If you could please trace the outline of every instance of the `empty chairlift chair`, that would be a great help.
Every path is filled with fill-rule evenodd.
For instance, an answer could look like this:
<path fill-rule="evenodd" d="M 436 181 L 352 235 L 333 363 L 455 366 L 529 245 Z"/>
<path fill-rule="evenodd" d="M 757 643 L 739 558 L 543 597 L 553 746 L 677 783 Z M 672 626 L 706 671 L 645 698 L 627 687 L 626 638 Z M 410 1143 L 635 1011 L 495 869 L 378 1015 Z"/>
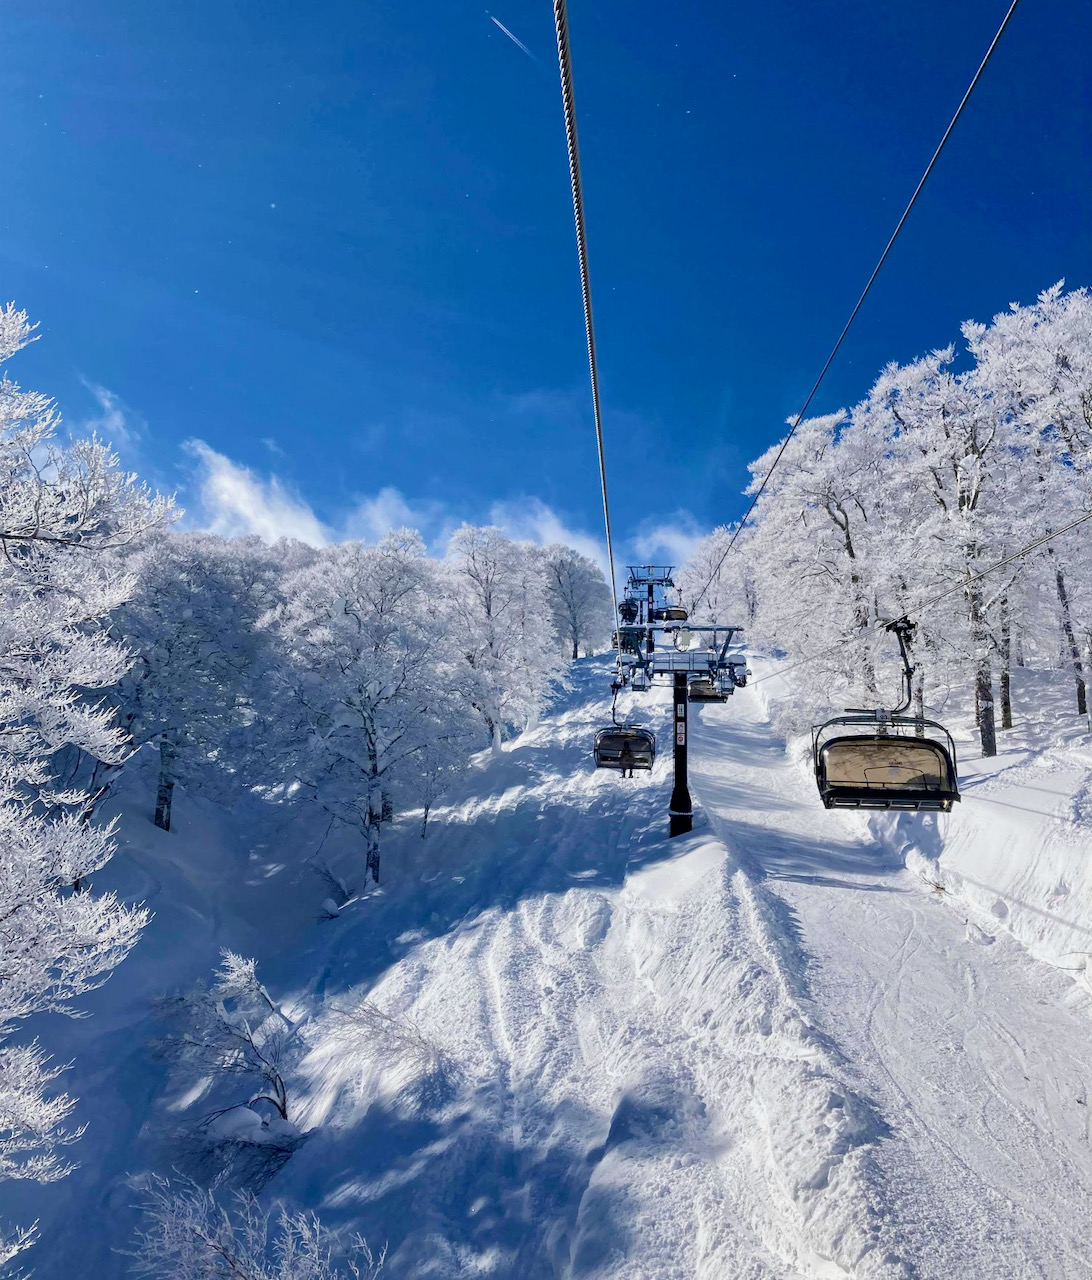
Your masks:
<path fill-rule="evenodd" d="M 653 731 L 635 726 L 622 725 L 603 728 L 597 732 L 594 741 L 594 760 L 597 768 L 647 771 L 652 769 L 656 752 L 656 739 Z"/>
<path fill-rule="evenodd" d="M 858 808 L 948 812 L 959 796 L 954 745 L 949 733 L 937 723 L 902 716 L 846 715 L 829 721 L 813 733 L 813 760 L 820 796 L 826 808 Z"/>
<path fill-rule="evenodd" d="M 691 702 L 725 702 L 731 691 L 730 687 L 726 690 L 718 687 L 711 678 L 699 678 L 688 685 L 688 697 Z"/>
<path fill-rule="evenodd" d="M 959 797 L 954 743 L 948 731 L 937 722 L 903 715 L 910 704 L 914 668 L 910 662 L 908 646 L 913 626 L 904 616 L 886 625 L 898 639 L 903 668 L 904 700 L 896 710 L 851 710 L 813 730 L 813 763 L 820 796 L 825 808 L 858 808 L 948 812 Z"/>

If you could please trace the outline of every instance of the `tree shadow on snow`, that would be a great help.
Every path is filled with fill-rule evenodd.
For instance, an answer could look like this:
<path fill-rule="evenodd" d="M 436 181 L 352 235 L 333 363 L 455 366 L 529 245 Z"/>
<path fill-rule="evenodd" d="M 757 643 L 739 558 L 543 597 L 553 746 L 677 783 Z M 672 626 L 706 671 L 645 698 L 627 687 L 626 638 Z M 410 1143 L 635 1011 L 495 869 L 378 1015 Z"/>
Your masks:
<path fill-rule="evenodd" d="M 513 909 L 522 901 L 548 894 L 617 889 L 633 870 L 680 852 L 667 836 L 671 770 L 670 752 L 662 744 L 669 706 L 645 705 L 644 723 L 660 732 L 661 755 L 653 772 L 629 781 L 615 771 L 595 770 L 590 749 L 595 730 L 609 720 L 609 701 L 589 704 L 578 700 L 573 707 L 521 737 L 496 758 L 484 752 L 469 775 L 433 814 L 423 841 L 419 834 L 419 817 L 395 823 L 383 847 L 384 883 L 348 904 L 339 918 L 323 926 L 313 942 L 316 995 L 374 982 L 416 946 L 470 924 L 485 911 Z"/>
<path fill-rule="evenodd" d="M 498 1113 L 495 1087 L 485 1087 L 462 1097 L 436 1098 L 437 1105 L 416 1109 L 393 1103 L 371 1106 L 359 1122 L 339 1131 L 326 1128 L 319 1139 L 297 1155 L 290 1171 L 292 1193 L 304 1203 L 315 1204 L 328 1224 L 350 1226 L 376 1245 L 387 1242 L 389 1271 L 403 1280 L 478 1274 L 494 1280 L 552 1280 L 559 1275 L 587 1276 L 595 1259 L 628 1249 L 628 1232 L 614 1211 L 610 1190 L 591 1187 L 597 1165 L 609 1143 L 609 1117 L 598 1116 L 572 1100 L 557 1111 L 552 1132 L 535 1142 L 520 1143 L 515 1118 L 541 1107 L 541 1098 L 509 1096 Z M 602 1144 L 588 1148 L 588 1135 L 602 1134 Z"/>

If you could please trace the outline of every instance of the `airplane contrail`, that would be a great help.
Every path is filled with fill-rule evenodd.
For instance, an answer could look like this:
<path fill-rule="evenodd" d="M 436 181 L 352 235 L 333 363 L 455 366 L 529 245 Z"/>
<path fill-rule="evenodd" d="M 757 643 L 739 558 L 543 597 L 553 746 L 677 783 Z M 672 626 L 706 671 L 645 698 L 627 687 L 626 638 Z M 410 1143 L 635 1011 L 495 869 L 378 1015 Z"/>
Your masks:
<path fill-rule="evenodd" d="M 530 58 L 535 62 L 539 61 L 527 46 L 521 41 L 502 23 L 493 15 L 489 14 L 490 18 L 501 31 L 525 53 Z"/>

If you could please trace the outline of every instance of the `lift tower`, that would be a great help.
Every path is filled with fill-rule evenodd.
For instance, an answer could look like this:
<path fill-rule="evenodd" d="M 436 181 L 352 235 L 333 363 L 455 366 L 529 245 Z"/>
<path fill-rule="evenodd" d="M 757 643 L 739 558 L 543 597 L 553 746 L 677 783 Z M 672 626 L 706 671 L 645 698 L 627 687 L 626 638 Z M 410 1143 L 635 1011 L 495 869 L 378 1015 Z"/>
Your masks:
<path fill-rule="evenodd" d="M 687 702 L 688 672 L 673 671 L 673 748 L 674 782 L 669 807 L 669 833 L 671 837 L 691 832 L 693 823 L 693 814 L 687 776 Z M 664 606 L 657 607 L 657 592 L 665 592 L 674 588 L 671 565 L 642 565 L 629 567 L 628 589 L 636 594 L 643 586 L 647 591 L 646 636 L 645 653 L 646 663 L 653 664 L 656 651 L 656 629 L 653 624 L 668 612 Z"/>
<path fill-rule="evenodd" d="M 692 802 L 688 787 L 687 767 L 688 707 L 688 677 L 685 671 L 674 671 L 673 677 L 674 784 L 669 804 L 669 837 L 690 833 L 693 825 Z"/>

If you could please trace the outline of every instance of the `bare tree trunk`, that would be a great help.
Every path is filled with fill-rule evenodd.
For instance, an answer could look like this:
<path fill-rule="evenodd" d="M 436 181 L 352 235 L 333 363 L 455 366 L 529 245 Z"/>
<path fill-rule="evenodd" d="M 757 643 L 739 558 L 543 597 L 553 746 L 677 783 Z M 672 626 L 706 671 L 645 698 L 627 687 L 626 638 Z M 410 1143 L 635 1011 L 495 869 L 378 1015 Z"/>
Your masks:
<path fill-rule="evenodd" d="M 1077 712 L 1082 715 L 1088 715 L 1088 705 L 1086 683 L 1080 650 L 1073 628 L 1069 597 L 1062 569 L 1055 562 L 1055 580 L 1060 607 L 1062 628 L 1071 661 L 1075 679 Z M 1052 547 L 1049 552 L 1053 560 L 1054 554 Z"/>
<path fill-rule="evenodd" d="M 366 871 L 366 878 L 369 873 L 374 883 L 378 884 L 380 879 L 380 845 L 381 823 L 380 818 L 369 809 L 365 827 Z"/>
<path fill-rule="evenodd" d="M 154 826 L 168 833 L 171 827 L 173 792 L 175 786 L 174 773 L 176 757 L 176 745 L 165 739 L 160 744 L 160 769 L 154 820 Z"/>
<path fill-rule="evenodd" d="M 365 879 L 370 874 L 375 884 L 379 884 L 381 830 L 384 817 L 385 799 L 381 782 L 376 739 L 373 731 L 366 734 L 365 744 L 366 766 L 364 771 L 366 780 L 366 804 L 364 830 L 366 859 Z"/>
<path fill-rule="evenodd" d="M 1092 628 L 1086 632 L 1085 637 L 1084 653 L 1086 665 L 1092 669 Z M 1090 733 L 1092 733 L 1092 705 L 1087 712 L 1088 728 Z"/>
<path fill-rule="evenodd" d="M 988 654 L 980 660 L 975 679 L 976 703 L 976 713 L 982 748 L 982 757 L 992 757 L 997 754 L 996 735 L 996 726 L 992 680 Z"/>
<path fill-rule="evenodd" d="M 1012 728 L 1011 681 L 1011 621 L 1007 597 L 1001 600 L 1001 623 L 1000 654 L 1002 665 L 999 679 L 1001 703 L 1001 726 L 1003 730 Z"/>
<path fill-rule="evenodd" d="M 975 679 L 976 724 L 979 731 L 983 757 L 992 757 L 997 754 L 996 725 L 989 642 L 981 612 L 980 598 L 974 588 L 969 589 L 970 617 L 977 664 Z"/>

